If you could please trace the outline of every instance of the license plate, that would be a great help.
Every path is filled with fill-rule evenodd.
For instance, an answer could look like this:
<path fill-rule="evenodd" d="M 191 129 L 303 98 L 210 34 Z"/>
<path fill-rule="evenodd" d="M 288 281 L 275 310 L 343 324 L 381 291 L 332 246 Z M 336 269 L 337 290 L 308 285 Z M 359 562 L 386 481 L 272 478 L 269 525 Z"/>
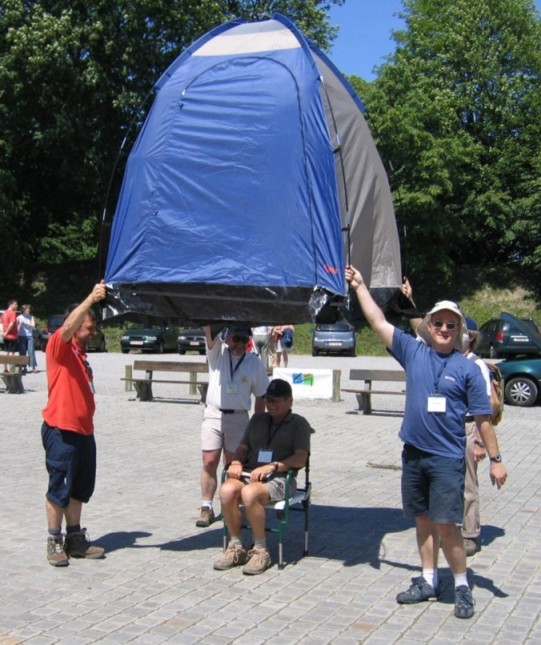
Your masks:
<path fill-rule="evenodd" d="M 197 341 L 190 341 L 190 346 L 198 346 L 199 344 L 199 342 Z"/>
<path fill-rule="evenodd" d="M 334 342 L 330 341 L 329 343 L 328 341 L 328 346 L 335 347 L 341 346 L 341 343 L 339 342 Z"/>
<path fill-rule="evenodd" d="M 137 346 L 141 346 L 143 345 L 143 341 L 131 341 L 131 345 Z"/>

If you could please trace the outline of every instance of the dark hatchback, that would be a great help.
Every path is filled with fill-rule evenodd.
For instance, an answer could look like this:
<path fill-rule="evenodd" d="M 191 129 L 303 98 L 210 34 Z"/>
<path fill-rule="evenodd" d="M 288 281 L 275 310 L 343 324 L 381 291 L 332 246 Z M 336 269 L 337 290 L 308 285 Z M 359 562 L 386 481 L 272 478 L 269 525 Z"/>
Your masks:
<path fill-rule="evenodd" d="M 541 355 L 541 335 L 537 326 L 533 320 L 529 319 L 518 318 L 508 313 L 502 312 L 499 318 L 489 320 L 480 327 L 474 350 L 480 356 L 494 358 L 505 358 L 518 355 Z"/>
<path fill-rule="evenodd" d="M 47 326 L 42 329 L 40 333 L 40 345 L 42 350 L 45 351 L 49 339 L 52 334 L 63 325 L 64 319 L 64 314 L 54 314 L 48 318 Z M 105 335 L 102 329 L 98 325 L 96 334 L 90 338 L 86 345 L 85 350 L 86 351 L 107 352 Z"/>
<path fill-rule="evenodd" d="M 507 404 L 525 407 L 533 406 L 538 400 L 541 392 L 541 356 L 536 357 L 515 357 L 502 361 L 497 364 L 501 372 L 504 379 L 504 389 L 505 401 Z"/>
<path fill-rule="evenodd" d="M 189 351 L 195 351 L 202 355 L 206 354 L 206 348 L 205 335 L 203 329 L 199 328 L 187 329 L 181 330 L 177 340 L 177 345 L 178 353 L 182 355 Z"/>
<path fill-rule="evenodd" d="M 318 324 L 314 329 L 312 335 L 312 356 L 317 356 L 321 354 L 345 354 L 349 356 L 356 356 L 356 336 L 354 328 L 348 324 L 343 322 L 338 322 L 330 324 Z"/>

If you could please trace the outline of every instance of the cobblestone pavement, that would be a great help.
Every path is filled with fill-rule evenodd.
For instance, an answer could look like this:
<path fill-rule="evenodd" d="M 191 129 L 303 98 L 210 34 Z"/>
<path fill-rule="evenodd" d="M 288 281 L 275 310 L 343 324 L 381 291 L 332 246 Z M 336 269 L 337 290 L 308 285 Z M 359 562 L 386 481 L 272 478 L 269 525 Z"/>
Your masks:
<path fill-rule="evenodd" d="M 309 419 L 315 429 L 312 446 L 313 497 L 309 556 L 302 559 L 302 519 L 297 516 L 287 532 L 284 571 L 274 566 L 262 576 L 246 577 L 238 570 L 216 572 L 211 566 L 222 550 L 221 522 L 203 530 L 195 527 L 199 501 L 199 430 L 202 406 L 169 399 L 177 392 L 154 388 L 164 398 L 148 403 L 137 402 L 119 379 L 135 357 L 114 353 L 90 356 L 96 377 L 98 468 L 97 490 L 82 514 L 92 538 L 108 550 L 103 561 L 73 561 L 68 568 L 55 569 L 46 562 L 46 525 L 43 505 L 46 475 L 40 438 L 41 410 L 46 400 L 45 373 L 25 376 L 26 393 L 15 396 L 0 391 L 1 442 L 0 467 L 2 545 L 0 549 L 0 645 L 67 643 L 225 643 L 388 644 L 472 642 L 479 643 L 541 643 L 540 503 L 541 461 L 540 407 L 525 409 L 507 407 L 498 433 L 502 452 L 510 479 L 500 492 L 490 485 L 487 463 L 480 465 L 483 532 L 482 551 L 468 561 L 477 612 L 472 620 L 454 619 L 452 580 L 443 560 L 439 571 L 444 589 L 442 601 L 400 607 L 394 598 L 419 572 L 413 524 L 402 518 L 399 487 L 401 446 L 397 437 L 403 406 L 403 397 L 374 397 L 374 415 L 357 415 L 354 394 L 345 394 L 342 402 L 298 401 L 294 408 Z M 350 367 L 388 364 L 391 358 L 317 358 L 292 355 L 290 367 L 340 367 L 345 388 Z M 272 536 L 269 545 L 276 560 L 276 542 Z"/>

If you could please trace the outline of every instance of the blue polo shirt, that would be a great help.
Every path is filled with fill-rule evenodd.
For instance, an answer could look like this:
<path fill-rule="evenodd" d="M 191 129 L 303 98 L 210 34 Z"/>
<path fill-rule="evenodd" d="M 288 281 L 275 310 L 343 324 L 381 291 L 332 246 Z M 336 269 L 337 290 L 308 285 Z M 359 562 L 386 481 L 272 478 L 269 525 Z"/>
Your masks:
<path fill-rule="evenodd" d="M 399 435 L 402 441 L 428 453 L 453 458 L 464 458 L 466 442 L 464 423 L 465 415 L 491 415 L 492 412 L 484 378 L 479 368 L 475 363 L 456 351 L 446 355 L 440 354 L 418 340 L 396 328 L 393 337 L 391 352 L 406 371 L 406 404 L 404 418 Z M 446 397 L 446 412 L 428 412 L 428 398 L 435 395 Z"/>

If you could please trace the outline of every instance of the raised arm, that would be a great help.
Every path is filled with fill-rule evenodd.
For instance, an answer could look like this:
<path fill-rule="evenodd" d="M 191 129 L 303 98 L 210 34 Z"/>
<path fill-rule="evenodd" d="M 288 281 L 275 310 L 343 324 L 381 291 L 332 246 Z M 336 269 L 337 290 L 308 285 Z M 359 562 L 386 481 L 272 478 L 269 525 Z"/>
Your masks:
<path fill-rule="evenodd" d="M 69 342 L 80 327 L 89 311 L 93 306 L 106 297 L 106 288 L 103 280 L 96 284 L 90 294 L 76 307 L 68 315 L 64 322 L 60 332 L 64 342 Z"/>
<path fill-rule="evenodd" d="M 359 271 L 351 265 L 347 265 L 345 272 L 345 278 L 350 283 L 356 294 L 363 313 L 369 324 L 379 337 L 386 347 L 390 349 L 392 345 L 393 336 L 395 327 L 387 321 L 382 311 L 373 299 Z"/>
<path fill-rule="evenodd" d="M 218 336 L 214 337 L 213 339 L 212 334 L 211 326 L 209 324 L 208 326 L 204 326 L 203 328 L 205 335 L 207 347 L 209 351 L 213 348 L 217 341 Z"/>

